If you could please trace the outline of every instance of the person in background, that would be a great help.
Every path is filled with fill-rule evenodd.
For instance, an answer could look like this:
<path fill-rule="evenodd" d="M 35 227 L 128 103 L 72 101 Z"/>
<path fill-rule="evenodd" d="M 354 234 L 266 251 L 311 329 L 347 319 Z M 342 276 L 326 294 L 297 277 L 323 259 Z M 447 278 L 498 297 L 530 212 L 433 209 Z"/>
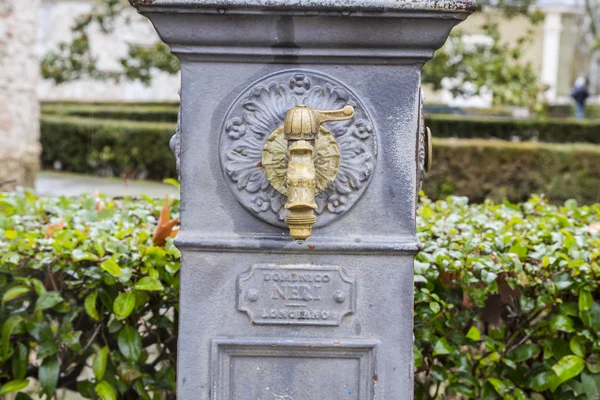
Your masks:
<path fill-rule="evenodd" d="M 585 105 L 586 100 L 589 96 L 589 92 L 587 88 L 587 82 L 585 78 L 579 77 L 575 82 L 571 95 L 575 101 L 576 105 L 576 117 L 580 120 L 584 119 Z"/>

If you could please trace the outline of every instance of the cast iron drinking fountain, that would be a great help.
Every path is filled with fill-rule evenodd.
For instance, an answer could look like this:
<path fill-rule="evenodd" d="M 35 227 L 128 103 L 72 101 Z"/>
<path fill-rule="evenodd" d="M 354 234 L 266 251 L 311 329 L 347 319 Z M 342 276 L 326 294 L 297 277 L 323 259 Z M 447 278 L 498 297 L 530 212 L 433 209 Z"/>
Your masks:
<path fill-rule="evenodd" d="M 182 64 L 181 109 L 178 133 L 172 142 L 180 163 L 182 231 L 175 242 L 182 252 L 178 372 L 178 398 L 184 400 L 323 400 L 352 399 L 400 400 L 413 398 L 413 260 L 419 249 L 415 228 L 418 193 L 423 175 L 431 163 L 431 138 L 423 123 L 420 86 L 422 66 L 444 42 L 453 26 L 465 19 L 476 7 L 472 0 L 130 0 L 148 18 Z"/>

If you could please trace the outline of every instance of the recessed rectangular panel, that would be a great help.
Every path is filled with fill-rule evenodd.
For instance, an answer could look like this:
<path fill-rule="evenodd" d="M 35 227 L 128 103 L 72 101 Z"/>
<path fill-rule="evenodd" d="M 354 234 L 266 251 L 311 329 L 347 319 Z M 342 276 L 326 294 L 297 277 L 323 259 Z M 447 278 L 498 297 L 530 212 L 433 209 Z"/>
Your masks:
<path fill-rule="evenodd" d="M 213 400 L 255 400 L 259 399 L 294 400 L 318 400 L 333 399 L 366 400 L 373 399 L 374 385 L 377 374 L 375 368 L 375 350 L 378 342 L 354 340 L 321 340 L 250 339 L 240 340 L 216 339 L 213 343 L 212 360 Z"/>

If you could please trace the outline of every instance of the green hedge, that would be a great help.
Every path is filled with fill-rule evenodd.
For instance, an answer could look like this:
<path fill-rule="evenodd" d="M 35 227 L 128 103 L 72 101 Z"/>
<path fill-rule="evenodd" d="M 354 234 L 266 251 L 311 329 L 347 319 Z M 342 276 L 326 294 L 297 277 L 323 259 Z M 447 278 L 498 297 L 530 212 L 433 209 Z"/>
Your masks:
<path fill-rule="evenodd" d="M 506 199 L 516 202 L 525 200 L 534 193 L 542 194 L 553 203 L 560 203 L 570 198 L 574 198 L 585 204 L 600 202 L 600 146 L 588 144 L 555 144 L 528 142 L 517 143 L 502 141 L 463 139 L 434 139 L 433 162 L 432 171 L 424 178 L 424 191 L 433 198 L 438 199 L 453 194 L 466 196 L 476 203 L 489 199 L 500 201 Z"/>
<path fill-rule="evenodd" d="M 95 173 L 107 175 L 123 175 L 153 179 L 160 179 L 176 176 L 175 159 L 168 145 L 170 138 L 174 132 L 175 125 L 171 123 L 155 123 L 107 120 L 54 116 L 43 116 L 41 122 L 42 163 L 45 168 L 54 168 L 59 165 L 62 170 L 84 173 Z"/>
<path fill-rule="evenodd" d="M 579 142 L 600 144 L 600 121 L 591 120 L 579 121 L 571 119 L 525 120 L 498 118 L 486 118 L 449 115 L 426 115 L 426 122 L 435 137 L 442 138 L 466 138 L 485 139 L 492 138 L 506 140 L 512 140 L 517 139 L 521 141 L 537 140 L 542 142 L 571 143 Z"/>
<path fill-rule="evenodd" d="M 545 400 L 596 399 L 600 393 L 600 205 L 579 207 L 573 200 L 561 207 L 551 206 L 536 196 L 524 204 L 482 204 L 469 206 L 463 197 L 434 202 L 421 199 L 417 229 L 423 248 L 415 265 L 415 399 L 515 399 Z M 42 198 L 27 192 L 18 194 L 0 194 L 0 386 L 0 395 L 20 390 L 18 400 L 26 400 L 44 390 L 49 399 L 57 389 L 75 390 L 87 398 L 117 399 L 174 399 L 180 256 L 170 238 L 163 247 L 153 242 L 152 236 L 163 203 L 152 200 L 112 200 L 104 197 Z M 171 212 L 178 213 L 179 202 L 173 203 Z M 27 378 L 39 380 L 40 386 L 30 383 Z"/>
<path fill-rule="evenodd" d="M 106 104 L 82 103 L 78 104 L 62 103 L 57 104 L 43 104 L 41 110 L 43 115 L 68 116 L 101 119 L 107 119 L 137 121 L 162 122 L 176 122 L 178 114 L 178 105 L 166 103 L 153 104 L 133 103 L 110 103 Z"/>
<path fill-rule="evenodd" d="M 522 141 L 531 140 L 565 143 L 580 142 L 600 144 L 600 120 L 589 119 L 583 122 L 571 119 L 522 120 L 500 117 L 485 116 L 490 113 L 502 113 L 502 110 L 480 110 L 481 116 L 452 115 L 440 114 L 427 114 L 426 120 L 435 137 L 478 138 L 493 138 L 507 140 L 517 139 Z M 42 114 L 47 115 L 119 120 L 158 122 L 176 122 L 178 114 L 178 105 L 174 103 L 65 103 L 42 103 Z M 587 112 L 591 115 L 595 113 L 600 113 L 600 107 L 589 106 Z M 557 106 L 558 113 L 567 112 L 565 108 L 571 106 Z"/>
<path fill-rule="evenodd" d="M 506 199 L 517 202 L 526 200 L 531 194 L 540 193 L 554 203 L 559 203 L 573 197 L 585 205 L 600 201 L 600 146 L 589 144 L 560 144 L 464 139 L 434 139 L 434 160 L 432 172 L 425 178 L 424 189 L 431 198 L 438 199 L 454 194 L 469 197 L 472 201 L 481 202 L 488 198 L 500 201 Z M 60 164 L 61 169 L 74 172 L 135 176 L 153 179 L 162 179 L 176 176 L 174 158 L 168 147 L 168 142 L 175 128 L 174 124 L 85 119 L 68 117 L 46 116 L 42 118 L 42 163 L 48 169 Z"/>
<path fill-rule="evenodd" d="M 548 112 L 551 117 L 558 118 L 575 117 L 575 107 L 571 103 L 566 105 L 554 105 L 548 107 Z M 600 104 L 592 104 L 586 106 L 585 113 L 585 118 L 596 119 L 600 119 Z"/>

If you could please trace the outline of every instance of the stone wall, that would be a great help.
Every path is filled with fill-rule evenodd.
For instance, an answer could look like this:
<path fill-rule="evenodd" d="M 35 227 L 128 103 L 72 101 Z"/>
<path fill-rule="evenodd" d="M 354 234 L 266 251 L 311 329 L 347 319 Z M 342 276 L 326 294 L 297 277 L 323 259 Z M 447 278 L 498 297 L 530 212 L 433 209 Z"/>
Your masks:
<path fill-rule="evenodd" d="M 36 93 L 39 70 L 37 47 L 37 29 L 40 0 L 0 0 L 0 151 L 0 190 L 10 189 L 16 185 L 33 186 L 35 174 L 39 167 L 39 105 Z"/>

